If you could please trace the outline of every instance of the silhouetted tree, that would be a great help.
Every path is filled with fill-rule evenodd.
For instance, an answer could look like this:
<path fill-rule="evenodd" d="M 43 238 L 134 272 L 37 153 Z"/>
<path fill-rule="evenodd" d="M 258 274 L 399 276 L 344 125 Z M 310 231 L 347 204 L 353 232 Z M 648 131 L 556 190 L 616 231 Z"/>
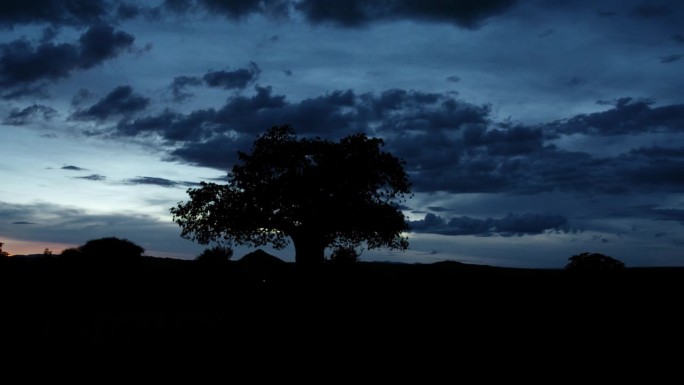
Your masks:
<path fill-rule="evenodd" d="M 53 256 L 53 252 L 49 248 L 45 248 L 43 254 L 44 257 L 51 257 Z"/>
<path fill-rule="evenodd" d="M 219 264 L 228 262 L 233 255 L 233 251 L 230 247 L 222 246 L 217 246 L 205 249 L 202 253 L 195 258 L 196 261 L 202 263 Z"/>
<path fill-rule="evenodd" d="M 87 241 L 84 245 L 78 247 L 79 254 L 85 258 L 94 259 L 118 261 L 135 259 L 140 257 L 144 251 L 144 248 L 126 239 L 121 239 L 114 237 L 108 237 L 99 239 Z"/>
<path fill-rule="evenodd" d="M 0 257 L 4 257 L 9 256 L 9 253 L 2 250 L 2 245 L 3 247 L 4 243 L 0 242 Z"/>
<path fill-rule="evenodd" d="M 328 247 L 352 247 L 365 242 L 368 248 L 384 247 L 406 249 L 409 241 L 401 234 L 409 228 L 397 204 L 410 192 L 410 184 L 402 161 L 389 153 L 381 151 L 383 140 L 360 134 L 348 136 L 337 142 L 319 139 L 298 139 L 289 126 L 272 127 L 266 134 L 257 137 L 250 154 L 238 152 L 240 163 L 233 166 L 228 185 L 202 183 L 200 188 L 187 190 L 191 200 L 171 209 L 175 222 L 182 227 L 182 236 L 205 244 L 213 240 L 224 239 L 231 243 L 246 244 L 254 247 L 270 243 L 277 249 L 285 247 L 291 239 L 295 247 L 297 264 L 314 265 L 324 262 L 324 250 Z"/>
<path fill-rule="evenodd" d="M 81 251 L 77 248 L 68 248 L 63 250 L 60 254 L 60 258 L 72 258 L 70 259 L 76 258 L 81 256 Z"/>
<path fill-rule="evenodd" d="M 581 254 L 573 256 L 569 258 L 569 262 L 564 269 L 571 271 L 612 271 L 624 269 L 625 265 L 624 263 L 614 258 L 598 253 L 581 253 Z"/>

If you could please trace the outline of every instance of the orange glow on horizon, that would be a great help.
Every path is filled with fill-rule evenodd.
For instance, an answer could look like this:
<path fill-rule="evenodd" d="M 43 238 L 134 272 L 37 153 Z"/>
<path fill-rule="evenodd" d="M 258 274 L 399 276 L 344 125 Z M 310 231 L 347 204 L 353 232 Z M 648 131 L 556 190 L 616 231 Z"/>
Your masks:
<path fill-rule="evenodd" d="M 9 253 L 11 255 L 17 255 L 42 254 L 46 248 L 50 249 L 55 254 L 59 254 L 64 249 L 77 246 L 79 245 L 51 242 L 33 241 L 19 240 L 2 237 L 0 240 L 3 244 L 2 250 Z"/>

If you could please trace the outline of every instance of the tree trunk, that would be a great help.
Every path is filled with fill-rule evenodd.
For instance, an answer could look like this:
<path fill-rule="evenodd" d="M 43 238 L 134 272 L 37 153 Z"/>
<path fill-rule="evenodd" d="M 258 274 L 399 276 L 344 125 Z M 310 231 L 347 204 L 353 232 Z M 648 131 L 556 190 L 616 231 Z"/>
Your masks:
<path fill-rule="evenodd" d="M 320 266 L 324 261 L 324 254 L 325 246 L 319 237 L 311 236 L 298 235 L 292 237 L 296 253 L 295 257 L 296 265 L 304 267 Z"/>

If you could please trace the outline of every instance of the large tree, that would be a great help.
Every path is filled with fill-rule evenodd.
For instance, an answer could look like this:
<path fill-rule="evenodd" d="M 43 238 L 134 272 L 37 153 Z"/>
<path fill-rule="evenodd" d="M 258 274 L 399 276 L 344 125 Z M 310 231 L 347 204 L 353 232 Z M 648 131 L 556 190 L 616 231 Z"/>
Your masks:
<path fill-rule="evenodd" d="M 297 264 L 312 265 L 323 262 L 325 248 L 356 247 L 364 243 L 367 248 L 385 247 L 404 250 L 409 246 L 403 232 L 409 228 L 398 205 L 410 192 L 410 185 L 403 161 L 387 152 L 382 151 L 383 140 L 360 134 L 348 136 L 337 142 L 319 139 L 297 138 L 290 126 L 273 127 L 255 140 L 251 154 L 239 152 L 239 161 L 228 175 L 229 184 L 202 183 L 200 187 L 187 190 L 191 200 L 171 209 L 175 222 L 182 227 L 182 236 L 203 244 L 219 240 L 234 244 L 244 244 L 254 247 L 269 243 L 278 249 L 285 247 L 290 241 L 294 244 Z"/>

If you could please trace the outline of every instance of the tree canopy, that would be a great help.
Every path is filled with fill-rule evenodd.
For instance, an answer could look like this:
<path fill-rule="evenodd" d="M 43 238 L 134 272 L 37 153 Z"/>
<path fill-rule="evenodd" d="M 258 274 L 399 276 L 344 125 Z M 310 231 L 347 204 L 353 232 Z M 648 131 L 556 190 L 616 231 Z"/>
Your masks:
<path fill-rule="evenodd" d="M 281 249 L 291 241 L 295 246 L 297 264 L 316 264 L 324 261 L 324 250 L 329 247 L 357 247 L 363 243 L 369 248 L 385 247 L 405 250 L 409 244 L 403 232 L 409 229 L 399 205 L 410 192 L 410 185 L 403 161 L 387 152 L 382 151 L 383 140 L 360 134 L 345 137 L 338 141 L 331 141 L 318 138 L 298 138 L 288 125 L 272 128 L 255 140 L 250 154 L 238 152 L 239 161 L 228 175 L 229 182 L 225 185 L 202 182 L 201 187 L 188 189 L 190 200 L 171 209 L 175 222 L 182 227 L 182 236 L 204 244 L 214 241 L 226 241 L 230 244 L 244 244 L 254 247 L 270 243 L 275 249 Z"/>

